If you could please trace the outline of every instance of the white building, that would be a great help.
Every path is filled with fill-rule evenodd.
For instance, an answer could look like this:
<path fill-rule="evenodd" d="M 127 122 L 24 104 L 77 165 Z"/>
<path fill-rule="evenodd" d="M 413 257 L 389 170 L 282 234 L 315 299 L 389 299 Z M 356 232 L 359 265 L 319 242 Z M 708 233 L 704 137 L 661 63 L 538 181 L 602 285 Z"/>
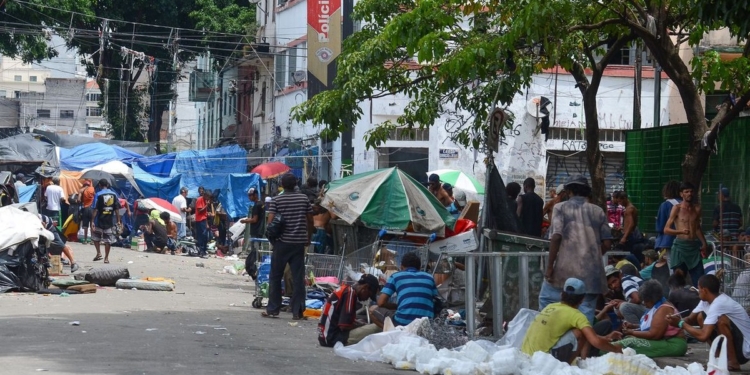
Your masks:
<path fill-rule="evenodd" d="M 24 64 L 20 59 L 16 59 L 0 55 L 0 97 L 11 98 L 15 99 L 19 98 L 21 93 L 27 92 L 45 93 L 45 80 L 51 77 L 51 72 L 46 69 L 41 69 L 31 64 Z"/>

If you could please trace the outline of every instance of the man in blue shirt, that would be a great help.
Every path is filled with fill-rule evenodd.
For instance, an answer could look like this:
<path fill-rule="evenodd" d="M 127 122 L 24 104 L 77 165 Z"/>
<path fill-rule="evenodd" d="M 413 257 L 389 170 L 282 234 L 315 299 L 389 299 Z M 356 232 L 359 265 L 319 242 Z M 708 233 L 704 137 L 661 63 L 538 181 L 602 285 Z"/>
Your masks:
<path fill-rule="evenodd" d="M 665 200 L 660 206 L 657 215 L 656 223 L 655 227 L 657 234 L 656 240 L 654 248 L 658 252 L 663 249 L 667 250 L 667 260 L 669 264 L 669 252 L 676 236 L 666 234 L 664 230 L 665 228 L 673 207 L 679 204 L 682 200 L 680 196 L 680 182 L 673 180 L 665 184 L 662 193 Z"/>
<path fill-rule="evenodd" d="M 101 179 L 98 184 L 101 189 L 97 194 L 94 202 L 92 222 L 94 223 L 94 228 L 91 237 L 96 249 L 96 256 L 93 261 L 101 260 L 100 244 L 104 243 L 105 250 L 104 263 L 109 263 L 108 257 L 110 252 L 111 244 L 117 242 L 116 228 L 116 224 L 122 225 L 119 212 L 120 206 L 119 200 L 116 193 L 109 189 L 109 182 L 105 179 Z"/>
<path fill-rule="evenodd" d="M 430 319 L 434 318 L 434 298 L 438 293 L 433 277 L 428 273 L 420 271 L 421 265 L 421 258 L 415 253 L 408 253 L 403 256 L 401 263 L 401 271 L 392 275 L 387 282 L 377 300 L 377 308 L 373 310 L 373 322 L 381 327 L 386 317 L 391 317 L 395 325 L 404 326 L 419 318 L 426 317 Z M 394 293 L 397 294 L 397 306 L 388 301 Z"/>

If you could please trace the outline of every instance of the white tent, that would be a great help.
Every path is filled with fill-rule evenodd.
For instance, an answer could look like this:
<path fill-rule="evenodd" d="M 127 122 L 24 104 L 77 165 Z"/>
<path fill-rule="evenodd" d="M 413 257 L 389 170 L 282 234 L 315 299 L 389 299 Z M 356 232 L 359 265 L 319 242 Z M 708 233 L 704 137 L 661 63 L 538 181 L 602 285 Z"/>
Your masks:
<path fill-rule="evenodd" d="M 114 160 L 91 168 L 85 169 L 81 172 L 84 174 L 88 171 L 93 170 L 97 170 L 109 173 L 116 177 L 122 177 L 128 180 L 140 195 L 144 195 L 136 183 L 134 177 L 133 169 L 128 166 L 120 161 Z"/>

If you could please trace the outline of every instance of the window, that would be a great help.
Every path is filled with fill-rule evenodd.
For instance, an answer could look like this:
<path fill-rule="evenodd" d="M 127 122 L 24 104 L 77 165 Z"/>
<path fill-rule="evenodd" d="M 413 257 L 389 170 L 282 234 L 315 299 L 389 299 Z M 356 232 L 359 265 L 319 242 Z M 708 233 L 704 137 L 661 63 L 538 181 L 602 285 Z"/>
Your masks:
<path fill-rule="evenodd" d="M 50 118 L 50 110 L 46 109 L 37 109 L 37 118 Z"/>
<path fill-rule="evenodd" d="M 265 117 L 266 105 L 266 97 L 267 85 L 266 81 L 263 81 L 262 86 L 262 88 L 260 100 L 260 104 L 261 110 Z"/>
<path fill-rule="evenodd" d="M 20 75 L 15 75 L 14 77 L 14 81 L 22 81 L 22 76 Z"/>
<path fill-rule="evenodd" d="M 97 107 L 88 106 L 86 109 L 86 115 L 90 117 L 98 117 L 102 115 L 102 113 L 101 108 Z"/>
<path fill-rule="evenodd" d="M 286 51 L 276 55 L 275 62 L 275 79 L 276 81 L 274 85 L 274 90 L 281 90 L 286 87 L 287 78 L 289 74 L 287 67 L 287 56 Z"/>
<path fill-rule="evenodd" d="M 87 101 L 92 102 L 98 102 L 102 100 L 102 94 L 90 93 L 85 95 L 87 96 L 86 97 Z"/>
<path fill-rule="evenodd" d="M 297 69 L 297 52 L 298 48 L 296 46 L 294 47 L 289 48 L 288 52 L 289 66 L 289 71 L 288 75 L 289 77 L 289 81 L 288 79 L 289 84 L 293 84 L 294 82 L 292 78 L 292 76 Z"/>
<path fill-rule="evenodd" d="M 254 130 L 253 144 L 253 148 L 256 149 L 258 148 L 259 144 L 260 132 L 256 130 L 255 132 Z"/>
<path fill-rule="evenodd" d="M 70 119 L 74 118 L 74 111 L 72 110 L 60 110 L 60 118 L 63 119 Z"/>
<path fill-rule="evenodd" d="M 391 130 L 389 136 L 389 140 L 400 141 L 429 141 L 429 129 L 421 129 L 415 128 L 411 129 L 405 128 L 396 128 L 398 129 Z"/>
<path fill-rule="evenodd" d="M 37 76 L 30 76 L 29 79 L 30 82 L 37 82 Z"/>
<path fill-rule="evenodd" d="M 0 97 L 7 97 L 7 91 L 5 90 L 0 90 Z"/>

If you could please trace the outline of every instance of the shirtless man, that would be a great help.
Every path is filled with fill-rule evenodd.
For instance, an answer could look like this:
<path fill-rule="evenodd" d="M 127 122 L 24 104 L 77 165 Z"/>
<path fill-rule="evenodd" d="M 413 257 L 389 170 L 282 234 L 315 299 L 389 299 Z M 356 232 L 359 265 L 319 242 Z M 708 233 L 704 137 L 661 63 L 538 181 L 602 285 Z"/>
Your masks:
<path fill-rule="evenodd" d="M 616 193 L 614 197 L 615 201 L 624 208 L 623 229 L 623 235 L 619 242 L 624 248 L 624 249 L 637 257 L 639 262 L 643 262 L 643 258 L 642 253 L 634 254 L 633 248 L 637 240 L 641 240 L 635 235 L 639 232 L 637 231 L 638 219 L 638 212 L 634 205 L 630 202 L 626 193 L 621 191 Z"/>
<path fill-rule="evenodd" d="M 443 188 L 440 181 L 440 177 L 436 174 L 431 174 L 428 179 L 429 185 L 429 191 L 446 207 L 450 206 L 453 202 L 453 200 L 450 196 Z"/>
<path fill-rule="evenodd" d="M 665 234 L 677 236 L 671 248 L 669 263 L 671 269 L 679 269 L 689 273 L 693 286 L 697 287 L 699 278 L 704 275 L 702 256 L 707 251 L 707 242 L 700 227 L 701 221 L 701 204 L 693 204 L 694 186 L 688 182 L 684 182 L 680 187 L 680 194 L 683 200 L 680 204 L 673 207 L 664 230 Z"/>
<path fill-rule="evenodd" d="M 332 252 L 333 248 L 332 228 L 330 224 L 330 221 L 332 217 L 330 212 L 321 206 L 320 203 L 321 199 L 317 199 L 313 206 L 313 213 L 314 211 L 313 221 L 316 231 L 313 237 L 313 241 L 318 243 L 315 247 L 315 252 L 319 254 L 327 254 Z"/>

